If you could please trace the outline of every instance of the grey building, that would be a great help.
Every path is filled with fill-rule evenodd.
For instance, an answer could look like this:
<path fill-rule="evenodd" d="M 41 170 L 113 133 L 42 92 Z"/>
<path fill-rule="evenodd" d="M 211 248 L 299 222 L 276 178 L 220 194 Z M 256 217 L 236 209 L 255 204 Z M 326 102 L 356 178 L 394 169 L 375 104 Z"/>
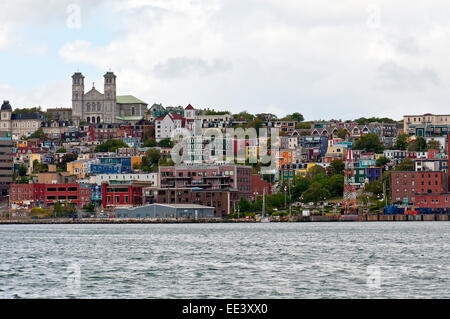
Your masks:
<path fill-rule="evenodd" d="M 214 207 L 211 207 L 193 204 L 152 204 L 148 205 L 131 208 L 116 208 L 115 213 L 115 218 L 184 218 L 199 219 L 214 218 Z"/>
<path fill-rule="evenodd" d="M 50 121 L 51 120 L 58 121 L 68 121 L 72 119 L 72 109 L 70 108 L 49 108 L 48 110 L 47 108 L 47 113 L 49 116 Z"/>
<path fill-rule="evenodd" d="M 7 132 L 0 132 L 0 201 L 4 200 L 8 194 L 10 186 L 12 182 L 13 170 L 13 163 L 12 146 L 11 133 Z"/>
<path fill-rule="evenodd" d="M 112 72 L 107 72 L 104 76 L 104 92 L 102 93 L 97 90 L 94 83 L 91 90 L 85 93 L 85 85 L 84 81 L 85 77 L 79 71 L 72 76 L 72 118 L 76 123 L 83 121 L 90 123 L 117 123 L 129 117 L 133 119 L 143 119 L 147 110 L 147 103 L 144 102 L 130 95 L 122 96 L 116 96 L 117 87 L 116 82 L 117 76 Z"/>

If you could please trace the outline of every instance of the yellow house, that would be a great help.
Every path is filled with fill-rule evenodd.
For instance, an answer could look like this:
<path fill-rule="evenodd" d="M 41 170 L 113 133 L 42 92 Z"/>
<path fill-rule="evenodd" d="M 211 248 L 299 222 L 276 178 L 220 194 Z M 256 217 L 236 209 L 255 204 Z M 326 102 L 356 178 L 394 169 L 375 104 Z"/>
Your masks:
<path fill-rule="evenodd" d="M 86 175 L 84 171 L 84 167 L 83 163 L 85 162 L 77 161 L 73 161 L 75 162 L 71 162 L 67 163 L 67 173 L 68 171 L 70 175 L 75 175 L 79 178 L 83 178 L 87 176 Z"/>
<path fill-rule="evenodd" d="M 345 151 L 346 151 L 346 147 L 340 146 L 332 146 L 328 148 L 326 156 L 340 157 L 344 157 Z"/>
<path fill-rule="evenodd" d="M 33 172 L 34 168 L 34 162 L 35 160 L 39 161 L 40 164 L 41 160 L 41 154 L 33 153 L 29 154 L 27 154 L 27 155 L 29 162 L 29 166 L 28 164 L 29 170 L 28 174 L 31 174 Z"/>
<path fill-rule="evenodd" d="M 90 159 L 90 154 L 86 153 L 83 153 L 78 155 L 78 160 L 85 160 Z"/>
<path fill-rule="evenodd" d="M 316 163 L 307 163 L 307 167 L 304 169 L 299 169 L 295 170 L 295 175 L 298 176 L 306 177 L 308 172 L 309 172 L 311 168 L 317 165 Z"/>
<path fill-rule="evenodd" d="M 142 160 L 143 159 L 139 156 L 134 156 L 132 157 L 131 158 L 131 166 L 132 170 L 135 166 L 135 165 L 139 165 L 140 167 Z"/>

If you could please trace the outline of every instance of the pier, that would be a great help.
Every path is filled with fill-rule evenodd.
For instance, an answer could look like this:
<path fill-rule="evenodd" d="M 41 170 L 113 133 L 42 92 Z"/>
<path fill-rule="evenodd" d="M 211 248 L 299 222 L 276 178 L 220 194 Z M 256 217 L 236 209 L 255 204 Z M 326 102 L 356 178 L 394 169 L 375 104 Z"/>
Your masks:
<path fill-rule="evenodd" d="M 250 219 L 224 219 L 220 218 L 198 219 L 186 219 L 164 218 L 160 219 L 142 218 L 77 218 L 75 219 L 62 218 L 58 219 L 0 219 L 0 225 L 51 224 L 188 224 L 211 223 L 260 223 L 260 220 Z M 372 214 L 365 214 L 361 215 L 324 215 L 298 216 L 279 220 L 273 219 L 270 221 L 274 223 L 293 222 L 409 222 L 432 221 L 449 221 L 449 215 L 445 214 L 413 215 L 394 215 Z"/>

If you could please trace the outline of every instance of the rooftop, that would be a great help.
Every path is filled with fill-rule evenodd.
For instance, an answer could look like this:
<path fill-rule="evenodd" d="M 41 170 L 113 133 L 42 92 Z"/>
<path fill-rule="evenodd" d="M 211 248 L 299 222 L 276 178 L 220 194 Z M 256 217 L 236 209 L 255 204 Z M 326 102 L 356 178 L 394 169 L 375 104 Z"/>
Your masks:
<path fill-rule="evenodd" d="M 10 101 L 4 101 L 1 107 L 1 110 L 12 110 L 12 108 L 9 102 Z"/>
<path fill-rule="evenodd" d="M 122 96 L 117 96 L 117 103 L 120 104 L 143 104 L 147 105 L 149 104 L 131 95 L 124 95 Z"/>

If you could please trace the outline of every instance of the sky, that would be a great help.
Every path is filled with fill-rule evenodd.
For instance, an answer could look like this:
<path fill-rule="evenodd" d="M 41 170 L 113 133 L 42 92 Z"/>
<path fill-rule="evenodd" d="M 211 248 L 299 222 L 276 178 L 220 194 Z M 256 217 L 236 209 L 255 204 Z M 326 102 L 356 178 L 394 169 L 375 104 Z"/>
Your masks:
<path fill-rule="evenodd" d="M 450 2 L 443 0 L 412 1 L 401 0 L 377 1 L 343 0 L 337 1 L 259 0 L 2 0 L 0 4 L 0 100 L 9 100 L 13 107 L 71 107 L 71 77 L 74 72 L 83 72 L 86 93 L 93 85 L 103 93 L 103 75 L 111 69 L 117 76 L 117 95 L 135 95 L 149 104 L 178 105 L 237 112 L 272 113 L 281 116 L 295 112 L 301 112 L 306 120 L 353 119 L 361 117 L 388 117 L 399 120 L 406 114 L 449 113 L 450 89 Z"/>

